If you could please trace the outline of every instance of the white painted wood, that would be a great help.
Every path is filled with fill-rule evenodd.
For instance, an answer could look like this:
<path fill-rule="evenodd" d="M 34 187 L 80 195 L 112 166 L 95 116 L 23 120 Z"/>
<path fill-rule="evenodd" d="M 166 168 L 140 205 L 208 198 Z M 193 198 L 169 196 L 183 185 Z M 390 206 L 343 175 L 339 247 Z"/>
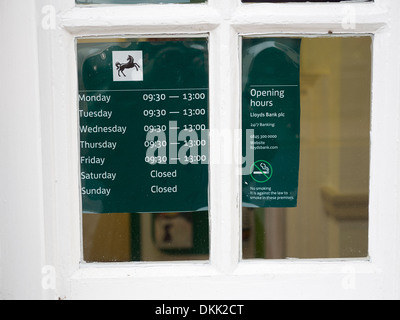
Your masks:
<path fill-rule="evenodd" d="M 1 277 L 0 298 L 133 299 L 229 299 L 387 299 L 400 299 L 400 193 L 400 94 L 400 63 L 398 58 L 400 46 L 400 3 L 396 0 L 377 0 L 373 3 L 331 4 L 243 4 L 238 0 L 210 0 L 208 4 L 196 5 L 105 6 L 89 8 L 74 7 L 74 0 L 22 0 L 4 0 L 0 4 L 0 33 L 6 48 L 17 48 L 16 52 L 1 50 L 1 62 L 6 72 L 0 75 L 3 102 L 11 111 L 0 118 L 1 148 L 7 152 L 1 159 L 0 206 L 0 265 Z M 307 260 L 241 261 L 240 178 L 235 163 L 222 165 L 213 163 L 210 167 L 210 194 L 211 256 L 209 262 L 98 264 L 81 264 L 78 115 L 75 40 L 77 36 L 100 36 L 185 35 L 210 34 L 210 108 L 211 128 L 230 132 L 240 128 L 240 86 L 239 43 L 240 35 L 321 35 L 330 32 L 352 34 L 374 34 L 374 47 L 372 104 L 370 204 L 370 258 L 355 260 Z M 220 134 L 211 136 L 211 159 L 218 159 L 221 153 L 239 161 L 241 152 L 234 136 L 226 137 Z M 55 11 L 55 24 L 46 29 L 43 25 L 43 8 L 50 5 Z M 15 60 L 28 62 L 25 81 L 20 81 L 22 70 L 15 74 L 10 62 Z M 42 285 L 44 267 L 46 272 L 54 270 L 56 277 L 55 287 Z M 345 23 L 349 12 L 355 15 L 355 23 L 349 28 Z M 28 82 L 22 94 L 18 85 Z M 26 49 L 32 54 L 23 55 Z"/>
<path fill-rule="evenodd" d="M 236 149 L 240 141 L 235 141 L 235 133 L 240 127 L 240 102 L 238 77 L 239 71 L 238 38 L 229 23 L 222 22 L 219 27 L 211 32 L 210 37 L 210 125 L 211 132 L 210 145 L 210 207 L 211 231 L 211 251 L 211 264 L 222 271 L 231 272 L 236 268 L 240 257 L 240 220 L 241 215 L 240 194 L 240 182 L 237 167 L 241 160 L 240 151 Z M 225 0 L 217 2 L 222 16 L 227 16 L 235 5 L 234 1 Z"/>
<path fill-rule="evenodd" d="M 335 33 L 362 32 L 366 33 L 375 32 L 384 26 L 389 16 L 387 8 L 379 0 L 374 3 L 336 3 L 288 4 L 284 5 L 280 4 L 260 4 L 240 6 L 232 18 L 232 23 L 240 33 L 264 33 L 269 32 L 292 33 L 297 33 L 300 31 L 304 34 L 310 33 L 315 34 L 321 33 L 326 34 L 330 31 Z"/>
<path fill-rule="evenodd" d="M 395 247 L 399 236 L 399 168 L 398 164 L 399 158 L 399 122 L 400 118 L 399 109 L 400 101 L 399 97 L 400 73 L 400 67 L 397 55 L 399 49 L 400 21 L 395 17 L 400 11 L 400 3 L 393 1 L 382 1 L 382 4 L 388 5 L 388 9 L 391 14 L 390 21 L 385 29 L 375 33 L 374 50 L 372 101 L 371 164 L 371 173 L 370 188 L 372 197 L 370 207 L 370 251 L 371 261 L 380 265 L 384 275 L 384 284 L 387 288 L 387 293 L 395 296 L 399 295 L 399 255 Z M 378 166 L 382 168 L 377 170 Z"/>
<path fill-rule="evenodd" d="M 31 299 L 45 297 L 41 286 L 42 276 L 42 267 L 45 259 L 44 252 L 43 195 L 43 177 L 41 135 L 41 117 L 38 76 L 39 72 L 38 64 L 36 24 L 34 14 L 34 1 L 1 1 L 0 6 L 0 36 L 2 43 L 2 50 L 0 50 L 0 66 L 1 70 L 0 81 L 1 112 L 0 121 L 0 228 L 0 299 Z M 24 20 L 24 28 L 20 25 Z"/>
<path fill-rule="evenodd" d="M 74 8 L 61 17 L 61 23 L 70 33 L 87 35 L 136 33 L 137 35 L 138 31 L 145 33 L 178 33 L 187 32 L 194 33 L 207 31 L 214 28 L 221 22 L 221 18 L 217 11 L 206 5 L 165 5 L 161 6 L 147 5 L 122 6 L 100 7 L 83 7 Z"/>

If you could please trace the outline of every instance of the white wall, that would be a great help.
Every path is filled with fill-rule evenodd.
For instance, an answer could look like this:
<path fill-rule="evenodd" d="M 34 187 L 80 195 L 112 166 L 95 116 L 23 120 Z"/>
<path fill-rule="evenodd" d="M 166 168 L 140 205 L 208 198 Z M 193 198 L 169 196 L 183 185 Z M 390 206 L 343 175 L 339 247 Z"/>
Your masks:
<path fill-rule="evenodd" d="M 0 299 L 39 299 L 43 298 L 42 281 L 42 273 L 44 252 L 43 247 L 43 202 L 41 138 L 39 89 L 38 78 L 39 74 L 37 50 L 37 24 L 34 14 L 35 0 L 0 0 L 0 37 L 1 41 L 0 60 L 0 168 Z"/>

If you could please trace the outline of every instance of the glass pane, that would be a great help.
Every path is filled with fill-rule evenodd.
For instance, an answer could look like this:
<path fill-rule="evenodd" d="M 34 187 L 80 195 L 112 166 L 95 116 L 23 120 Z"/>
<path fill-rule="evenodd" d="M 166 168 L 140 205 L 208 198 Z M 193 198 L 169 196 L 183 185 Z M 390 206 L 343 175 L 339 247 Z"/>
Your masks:
<path fill-rule="evenodd" d="M 80 39 L 77 44 L 79 81 L 79 96 L 81 187 L 82 196 L 84 261 L 144 261 L 194 259 L 205 259 L 208 255 L 208 40 L 204 38 L 188 39 Z"/>
<path fill-rule="evenodd" d="M 296 3 L 305 2 L 321 2 L 319 3 L 326 2 L 369 2 L 373 2 L 373 0 L 242 0 L 242 2 L 247 3 L 285 3 L 298 2 Z"/>
<path fill-rule="evenodd" d="M 299 158 L 295 157 L 299 167 L 297 203 L 276 205 L 280 194 L 269 194 L 274 200 L 266 199 L 266 193 L 257 194 L 267 200 L 264 205 L 248 205 L 243 201 L 243 259 L 260 258 L 271 259 L 294 258 L 355 258 L 368 256 L 368 225 L 370 140 L 371 52 L 372 38 L 361 37 L 301 38 L 301 48 L 299 58 L 300 100 L 301 110 L 300 123 Z M 296 53 L 283 46 L 284 42 L 275 39 L 279 45 L 269 46 L 264 44 L 272 40 L 268 39 L 243 39 L 243 113 L 248 112 L 249 101 L 244 98 L 249 91 L 248 81 L 254 81 L 246 77 L 246 64 L 254 63 L 253 68 L 257 69 L 259 74 L 264 72 L 264 82 L 268 83 L 270 76 L 280 78 L 283 65 L 290 66 L 296 59 Z M 292 159 L 284 160 L 291 155 L 286 153 L 287 145 L 294 140 L 280 139 L 281 133 L 275 129 L 280 125 L 279 119 L 269 118 L 259 118 L 249 123 L 257 123 L 261 126 L 267 123 L 275 123 L 276 127 L 264 126 L 264 135 L 278 135 L 273 139 L 265 138 L 265 145 L 278 145 L 276 153 L 270 153 L 271 159 L 264 159 L 273 164 L 275 156 L 281 159 L 269 180 L 256 183 L 256 191 L 272 189 L 279 170 L 290 170 Z M 258 106 L 258 113 L 265 112 L 273 113 L 278 108 L 288 108 L 288 112 L 293 113 L 293 101 L 287 99 L 289 94 L 296 101 L 295 93 L 285 90 L 286 97 L 282 101 L 282 105 L 275 105 L 275 101 L 269 97 L 256 96 L 252 99 L 256 101 L 273 100 L 274 106 Z M 280 65 L 264 60 L 279 55 L 283 57 Z M 290 183 L 297 178 L 295 170 L 288 177 L 280 179 L 284 186 L 288 178 Z M 291 117 L 295 123 L 283 122 L 288 127 L 297 127 L 297 117 Z M 244 126 L 248 125 L 244 118 Z"/>
<path fill-rule="evenodd" d="M 76 0 L 77 5 L 78 4 L 152 4 L 171 3 L 199 3 L 207 1 L 205 0 Z"/>
<path fill-rule="evenodd" d="M 209 225 L 208 212 L 165 214 L 153 213 L 138 214 L 118 213 L 97 215 L 93 214 L 83 214 L 83 253 L 85 262 L 114 262 L 149 261 L 209 260 Z"/>

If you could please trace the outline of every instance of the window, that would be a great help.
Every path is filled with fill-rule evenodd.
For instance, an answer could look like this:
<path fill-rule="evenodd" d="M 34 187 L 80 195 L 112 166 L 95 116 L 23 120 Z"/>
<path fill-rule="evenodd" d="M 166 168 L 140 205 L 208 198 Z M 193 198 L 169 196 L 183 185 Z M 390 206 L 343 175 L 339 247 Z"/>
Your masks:
<path fill-rule="evenodd" d="M 159 38 L 127 39 L 79 39 L 77 44 L 79 76 L 80 153 L 83 224 L 84 261 L 146 261 L 183 259 L 188 260 L 208 259 L 209 250 L 208 203 L 208 91 L 208 38 L 187 38 L 173 39 Z"/>
<path fill-rule="evenodd" d="M 256 38 L 243 40 L 243 127 L 253 128 L 254 139 L 246 139 L 246 152 L 253 150 L 255 167 L 250 167 L 251 172 L 244 172 L 243 183 L 243 196 L 244 256 L 267 258 L 368 258 L 368 220 L 370 131 L 371 53 L 372 37 L 341 37 L 318 38 Z M 283 50 L 278 54 L 280 48 L 291 49 L 295 57 L 288 63 L 284 60 L 287 51 Z M 256 175 L 264 163 L 270 173 Z M 252 55 L 252 59 L 246 59 L 247 55 Z"/>
<path fill-rule="evenodd" d="M 147 1 L 141 0 L 76 0 L 77 5 L 78 4 L 148 4 L 152 3 L 156 4 L 167 3 L 196 3 L 205 2 L 205 0 L 145 0 Z"/>
<path fill-rule="evenodd" d="M 55 142 L 54 153 L 59 161 L 57 171 L 57 240 L 57 267 L 61 281 L 59 292 L 68 298 L 139 298 L 169 297 L 168 284 L 174 283 L 175 298 L 204 298 L 204 292 L 210 298 L 336 298 L 351 297 L 364 298 L 393 296 L 396 289 L 398 259 L 396 251 L 398 234 L 396 190 L 398 171 L 397 157 L 393 152 L 398 141 L 396 77 L 391 75 L 390 61 L 397 68 L 397 60 L 392 54 L 399 40 L 394 23 L 398 20 L 399 4 L 391 0 L 354 3 L 245 3 L 229 0 L 210 0 L 206 3 L 101 5 L 77 6 L 73 0 L 59 7 L 59 28 L 50 37 L 53 61 L 64 61 L 52 75 L 54 79 L 69 79 L 51 86 L 56 106 L 54 118 Z M 207 41 L 208 51 L 209 155 L 208 218 L 195 222 L 196 213 L 185 219 L 203 227 L 209 238 L 206 253 L 201 251 L 196 262 L 190 256 L 182 262 L 171 252 L 144 259 L 93 257 L 96 262 L 129 261 L 125 263 L 84 263 L 82 254 L 90 230 L 86 230 L 82 241 L 82 228 L 95 224 L 123 226 L 125 239 L 120 242 L 131 246 L 129 217 L 122 215 L 116 220 L 109 216 L 82 216 L 82 209 L 80 147 L 81 140 L 78 93 L 79 84 L 77 71 L 76 43 L 91 42 L 120 39 L 139 39 L 186 40 L 198 38 Z M 301 42 L 299 63 L 293 72 L 299 72 L 299 96 L 289 89 L 254 87 L 253 104 L 261 107 L 266 100 L 276 104 L 290 96 L 301 104 L 300 133 L 295 143 L 300 150 L 297 207 L 294 203 L 251 211 L 250 206 L 243 209 L 242 186 L 243 99 L 242 95 L 246 49 L 272 39 L 286 45 L 293 40 Z M 271 181 L 270 172 L 278 173 L 267 159 L 254 159 L 252 172 L 261 167 L 259 176 Z M 163 225 L 165 217 L 148 214 L 143 222 L 149 230 L 159 223 Z M 349 221 L 342 217 L 339 207 L 343 201 L 351 207 L 359 206 Z M 316 219 L 324 220 L 324 229 L 310 230 L 308 224 Z M 318 217 L 314 216 L 308 205 L 315 205 L 318 196 Z M 279 190 L 288 201 L 296 197 L 287 190 Z M 322 235 L 323 240 L 317 245 L 323 249 L 312 250 Z M 269 85 L 273 83 L 253 82 L 253 86 Z M 322 173 L 315 173 L 315 165 L 321 166 Z M 296 50 L 286 52 L 294 60 Z M 264 95 L 276 95 L 271 99 L 260 99 Z M 314 179 L 310 187 L 305 177 Z M 319 56 L 320 47 L 327 51 Z M 283 82 L 276 85 L 292 85 Z M 160 260 L 164 263 L 149 263 Z"/>

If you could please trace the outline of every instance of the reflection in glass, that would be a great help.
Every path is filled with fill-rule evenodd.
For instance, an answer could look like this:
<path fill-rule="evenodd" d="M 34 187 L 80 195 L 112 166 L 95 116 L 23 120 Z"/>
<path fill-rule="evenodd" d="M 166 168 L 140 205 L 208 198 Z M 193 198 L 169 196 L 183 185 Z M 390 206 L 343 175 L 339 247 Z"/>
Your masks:
<path fill-rule="evenodd" d="M 88 262 L 110 262 L 155 261 L 202 260 L 209 260 L 209 231 L 208 212 L 194 212 L 196 213 L 156 214 L 128 214 L 120 213 L 96 215 L 90 214 L 83 214 L 83 261 Z"/>
<path fill-rule="evenodd" d="M 270 259 L 299 258 L 352 258 L 368 256 L 368 224 L 370 141 L 371 53 L 372 38 L 368 37 L 350 37 L 346 38 L 307 38 L 302 40 L 301 57 L 301 136 L 299 191 L 297 208 L 243 208 L 243 259 L 260 258 Z"/>

